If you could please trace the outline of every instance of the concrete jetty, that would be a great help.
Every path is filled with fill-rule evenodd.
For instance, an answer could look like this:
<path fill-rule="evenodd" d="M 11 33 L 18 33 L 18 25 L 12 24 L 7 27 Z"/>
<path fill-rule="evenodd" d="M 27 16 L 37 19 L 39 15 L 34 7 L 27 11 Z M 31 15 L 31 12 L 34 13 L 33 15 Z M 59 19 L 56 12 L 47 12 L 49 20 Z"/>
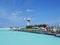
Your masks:
<path fill-rule="evenodd" d="M 26 32 L 32 33 L 41 34 L 52 35 L 58 37 L 60 37 L 60 34 L 55 32 L 51 33 L 50 31 L 47 31 L 39 29 L 25 29 L 15 28 L 13 29 L 14 28 L 10 29 L 13 31 L 17 31 Z"/>

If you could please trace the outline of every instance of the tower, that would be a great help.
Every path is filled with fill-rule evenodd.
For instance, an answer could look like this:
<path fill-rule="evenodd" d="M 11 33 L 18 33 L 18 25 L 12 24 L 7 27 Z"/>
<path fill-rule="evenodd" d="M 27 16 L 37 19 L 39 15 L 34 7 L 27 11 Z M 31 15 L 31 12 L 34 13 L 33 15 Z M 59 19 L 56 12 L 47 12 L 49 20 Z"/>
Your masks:
<path fill-rule="evenodd" d="M 30 26 L 30 18 L 29 18 L 25 21 L 27 21 L 27 26 Z"/>

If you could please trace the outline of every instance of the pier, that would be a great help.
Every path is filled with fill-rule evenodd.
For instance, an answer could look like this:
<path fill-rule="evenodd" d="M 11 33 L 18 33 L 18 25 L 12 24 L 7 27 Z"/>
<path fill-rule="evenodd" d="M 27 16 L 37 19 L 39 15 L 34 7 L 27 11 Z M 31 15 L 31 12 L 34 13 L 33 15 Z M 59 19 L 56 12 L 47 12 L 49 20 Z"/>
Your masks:
<path fill-rule="evenodd" d="M 58 33 L 51 31 L 53 32 L 49 31 L 46 31 L 42 29 L 43 30 L 39 29 L 19 29 L 15 28 L 14 30 L 13 28 L 10 30 L 15 31 L 26 32 L 38 34 L 43 34 L 50 35 L 58 37 L 60 37 L 60 33 Z"/>

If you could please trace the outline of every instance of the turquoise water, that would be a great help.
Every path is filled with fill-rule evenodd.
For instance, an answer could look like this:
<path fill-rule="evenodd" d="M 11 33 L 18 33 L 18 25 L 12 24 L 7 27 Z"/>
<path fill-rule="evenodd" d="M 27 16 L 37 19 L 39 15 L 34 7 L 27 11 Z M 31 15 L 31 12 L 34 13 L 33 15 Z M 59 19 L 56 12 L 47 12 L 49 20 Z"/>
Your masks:
<path fill-rule="evenodd" d="M 6 30 L 0 30 L 0 45 L 60 45 L 60 38 L 58 37 L 48 35 L 40 34 L 29 33 L 23 32 L 12 31 Z"/>

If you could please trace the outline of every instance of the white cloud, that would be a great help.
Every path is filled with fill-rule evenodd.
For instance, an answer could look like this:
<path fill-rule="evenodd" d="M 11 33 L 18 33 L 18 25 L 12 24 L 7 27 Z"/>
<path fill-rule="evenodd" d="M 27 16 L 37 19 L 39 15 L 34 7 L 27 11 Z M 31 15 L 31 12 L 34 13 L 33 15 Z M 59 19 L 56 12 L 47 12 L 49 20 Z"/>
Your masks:
<path fill-rule="evenodd" d="M 18 15 L 22 15 L 20 14 L 24 12 L 21 11 L 15 11 L 17 12 L 12 12 L 10 16 L 6 18 L 9 19 L 11 21 L 20 20 L 22 18 Z"/>
<path fill-rule="evenodd" d="M 31 18 L 29 17 L 24 17 L 24 20 L 28 20 L 27 19 L 31 20 Z"/>
<path fill-rule="evenodd" d="M 18 15 L 15 13 L 10 14 L 13 16 Z"/>
<path fill-rule="evenodd" d="M 19 11 L 20 14 L 24 12 L 20 11 Z"/>
<path fill-rule="evenodd" d="M 17 12 L 13 12 L 12 15 L 16 16 L 14 15 L 18 15 L 24 12 L 20 11 L 15 11 Z"/>
<path fill-rule="evenodd" d="M 18 15 L 21 15 L 23 12 L 22 11 L 16 11 L 11 13 L 7 12 L 7 10 L 4 9 L 0 9 L 0 18 L 2 18 L 0 19 L 0 25 L 3 25 L 4 24 L 4 26 L 3 27 L 6 26 L 7 23 L 7 26 L 9 26 L 9 25 L 14 25 L 14 24 L 17 25 L 17 24 L 22 24 L 22 17 Z M 4 21 L 6 21 L 4 22 Z M 2 20 L 2 21 L 1 21 Z M 6 22 L 6 23 L 5 23 Z M 2 27 L 2 26 L 1 27 Z"/>
<path fill-rule="evenodd" d="M 7 18 L 10 20 L 14 20 L 19 18 L 18 14 L 19 15 L 22 15 L 20 14 L 24 12 L 20 11 L 15 11 L 17 12 L 12 12 L 10 16 Z"/>
<path fill-rule="evenodd" d="M 26 17 L 24 17 L 24 20 L 26 20 Z"/>
<path fill-rule="evenodd" d="M 32 12 L 34 10 L 30 9 L 26 9 L 27 12 Z"/>

